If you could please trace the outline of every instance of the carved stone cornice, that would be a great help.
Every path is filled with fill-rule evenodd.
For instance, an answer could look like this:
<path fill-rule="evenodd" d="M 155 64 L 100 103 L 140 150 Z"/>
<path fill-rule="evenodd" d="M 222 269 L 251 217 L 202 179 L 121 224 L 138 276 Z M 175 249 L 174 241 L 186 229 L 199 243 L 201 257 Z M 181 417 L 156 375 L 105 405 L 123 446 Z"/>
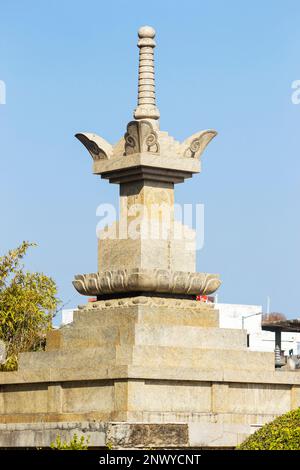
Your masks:
<path fill-rule="evenodd" d="M 136 269 L 109 271 L 87 274 L 80 274 L 75 276 L 73 283 L 76 290 L 83 295 L 99 296 L 109 294 L 115 294 L 127 292 L 144 292 L 168 294 L 197 295 L 207 295 L 211 294 L 217 290 L 221 283 L 218 274 L 199 273 L 195 273 L 179 271 L 173 271 L 161 269 L 144 269 L 136 268 Z"/>

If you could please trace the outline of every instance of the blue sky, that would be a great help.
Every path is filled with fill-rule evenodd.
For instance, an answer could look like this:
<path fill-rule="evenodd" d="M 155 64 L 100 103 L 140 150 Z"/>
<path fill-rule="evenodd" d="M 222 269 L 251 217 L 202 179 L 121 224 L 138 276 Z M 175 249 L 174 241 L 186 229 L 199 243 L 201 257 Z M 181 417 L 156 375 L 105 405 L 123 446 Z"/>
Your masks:
<path fill-rule="evenodd" d="M 161 113 L 161 128 L 181 141 L 199 129 L 214 128 L 219 133 L 203 155 L 202 173 L 182 185 L 176 186 L 176 201 L 184 203 L 205 203 L 205 246 L 198 254 L 197 271 L 219 272 L 224 283 L 219 292 L 219 302 L 266 304 L 267 295 L 271 296 L 271 310 L 282 312 L 291 317 L 299 317 L 299 298 L 297 281 L 300 263 L 299 247 L 300 223 L 299 215 L 300 183 L 299 145 L 300 137 L 300 105 L 291 104 L 292 82 L 300 78 L 299 48 L 300 42 L 300 3 L 296 1 L 222 1 L 206 2 L 187 0 L 183 2 L 167 1 L 64 1 L 2 0 L 0 20 L 0 79 L 6 82 L 6 105 L 0 105 L 0 175 L 1 217 L 0 254 L 17 245 L 24 239 L 37 242 L 39 247 L 31 250 L 25 266 L 52 275 L 59 285 L 59 295 L 69 308 L 86 300 L 73 290 L 71 282 L 75 273 L 93 272 L 97 269 L 96 208 L 102 202 L 117 203 L 118 188 L 91 174 L 91 158 L 74 136 L 77 131 L 93 131 L 112 142 L 117 141 L 124 132 L 136 103 L 138 50 L 136 31 L 143 24 L 153 25 L 157 30 L 156 67 L 158 105 Z"/>

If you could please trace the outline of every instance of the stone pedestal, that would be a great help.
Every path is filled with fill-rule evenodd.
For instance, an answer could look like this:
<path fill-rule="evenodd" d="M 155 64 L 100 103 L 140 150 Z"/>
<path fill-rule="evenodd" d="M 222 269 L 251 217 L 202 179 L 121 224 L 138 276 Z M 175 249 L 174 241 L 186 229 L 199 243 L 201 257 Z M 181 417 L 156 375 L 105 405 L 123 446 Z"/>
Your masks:
<path fill-rule="evenodd" d="M 218 328 L 218 311 L 211 305 L 192 300 L 150 296 L 136 296 L 119 299 L 103 300 L 83 306 L 75 312 L 73 323 L 48 333 L 46 351 L 21 354 L 19 371 L 0 374 L 0 446 L 48 446 L 58 434 L 69 440 L 75 432 L 79 435 L 91 436 L 91 445 L 97 447 L 111 446 L 115 448 L 160 447 L 234 447 L 258 427 L 290 409 L 300 405 L 300 377 L 297 373 L 274 371 L 274 354 L 249 351 L 246 346 L 246 331 Z"/>

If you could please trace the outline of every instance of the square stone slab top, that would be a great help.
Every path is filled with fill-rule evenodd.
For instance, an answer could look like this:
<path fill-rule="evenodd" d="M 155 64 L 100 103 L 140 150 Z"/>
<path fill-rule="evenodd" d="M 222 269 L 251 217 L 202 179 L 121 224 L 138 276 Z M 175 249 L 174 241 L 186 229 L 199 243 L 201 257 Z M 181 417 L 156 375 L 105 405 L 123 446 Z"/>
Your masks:
<path fill-rule="evenodd" d="M 218 274 L 198 273 L 179 271 L 173 271 L 161 269 L 144 269 L 136 268 L 134 269 L 122 269 L 114 271 L 108 271 L 89 274 L 82 274 L 76 275 L 73 284 L 76 290 L 83 295 L 101 296 L 101 295 L 122 293 L 139 292 L 160 293 L 188 295 L 210 295 L 218 289 L 221 283 Z"/>
<path fill-rule="evenodd" d="M 99 160 L 93 163 L 93 173 L 101 175 L 101 178 L 108 179 L 110 183 L 117 183 L 117 184 L 143 180 L 157 181 L 171 183 L 182 183 L 184 179 L 191 178 L 194 173 L 199 173 L 201 169 L 201 165 L 199 160 L 186 159 L 169 156 L 162 156 L 149 153 L 138 153 L 127 157 L 121 156 L 108 161 L 106 160 Z"/>
<path fill-rule="evenodd" d="M 213 130 L 204 130 L 194 134 L 181 143 L 173 138 L 166 132 L 155 129 L 150 121 L 144 120 L 140 121 L 131 121 L 127 126 L 127 133 L 114 146 L 98 135 L 90 133 L 79 133 L 75 135 L 87 149 L 93 158 L 93 173 L 97 174 L 113 183 L 121 183 L 144 180 L 148 180 L 172 183 L 179 183 L 201 171 L 200 157 L 208 144 L 217 133 Z"/>

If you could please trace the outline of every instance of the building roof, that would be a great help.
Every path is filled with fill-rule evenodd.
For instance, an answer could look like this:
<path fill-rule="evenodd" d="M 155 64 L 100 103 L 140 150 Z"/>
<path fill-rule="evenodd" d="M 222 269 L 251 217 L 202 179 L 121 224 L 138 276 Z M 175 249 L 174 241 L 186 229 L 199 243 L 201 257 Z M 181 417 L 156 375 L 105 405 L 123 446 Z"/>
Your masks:
<path fill-rule="evenodd" d="M 265 320 L 263 318 L 262 324 L 262 328 L 263 330 L 272 331 L 280 330 L 286 332 L 300 332 L 300 319 L 288 319 L 271 321 Z"/>

